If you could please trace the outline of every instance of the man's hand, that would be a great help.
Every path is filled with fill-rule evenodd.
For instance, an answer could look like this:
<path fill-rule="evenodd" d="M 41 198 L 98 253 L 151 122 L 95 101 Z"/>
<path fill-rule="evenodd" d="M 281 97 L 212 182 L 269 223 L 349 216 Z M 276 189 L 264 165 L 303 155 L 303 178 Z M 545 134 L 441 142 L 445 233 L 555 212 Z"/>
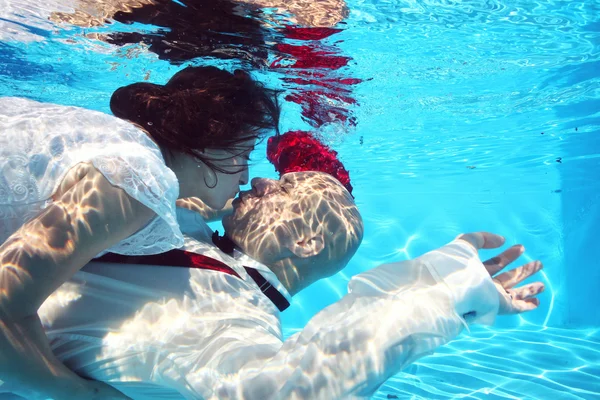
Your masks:
<path fill-rule="evenodd" d="M 488 260 L 483 263 L 488 272 L 492 277 L 498 291 L 500 299 L 499 315 L 508 314 L 515 314 L 536 309 L 539 305 L 539 300 L 536 296 L 544 290 L 544 284 L 541 282 L 535 282 L 519 287 L 515 287 L 520 283 L 539 271 L 543 268 L 541 261 L 533 261 L 516 268 L 497 275 L 503 269 L 522 255 L 525 249 L 522 245 L 514 245 L 497 256 Z M 477 232 L 475 233 L 463 234 L 456 238 L 459 240 L 463 240 L 474 246 L 476 250 L 498 248 L 504 244 L 505 239 L 501 236 L 485 232 Z"/>

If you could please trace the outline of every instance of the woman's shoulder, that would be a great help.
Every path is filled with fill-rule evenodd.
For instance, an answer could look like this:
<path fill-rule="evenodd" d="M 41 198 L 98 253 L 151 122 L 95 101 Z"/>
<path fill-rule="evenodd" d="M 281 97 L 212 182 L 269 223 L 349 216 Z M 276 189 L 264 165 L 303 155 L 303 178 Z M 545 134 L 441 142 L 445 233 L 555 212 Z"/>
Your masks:
<path fill-rule="evenodd" d="M 3 192 L 13 193 L 12 187 L 29 187 L 30 197 L 15 199 L 7 203 L 41 201 L 47 199 L 53 194 L 70 169 L 81 163 L 91 163 L 117 186 L 134 187 L 136 195 L 140 191 L 145 194 L 149 189 L 157 197 L 173 192 L 178 193 L 178 184 L 174 175 L 165 164 L 160 150 L 147 134 L 133 125 L 108 114 L 77 107 L 38 102 L 34 100 L 10 97 L 0 97 L 0 182 L 0 190 L 3 182 L 10 187 Z M 132 183 L 132 176 L 137 178 Z"/>
<path fill-rule="evenodd" d="M 81 107 L 45 102 L 41 102 L 30 98 L 20 97 L 4 96 L 0 98 L 0 115 L 5 116 L 21 116 L 35 114 L 48 117 L 55 115 L 57 113 L 67 111 L 72 111 L 94 115 L 94 114 L 107 115 L 98 111 L 87 109 Z M 113 115 L 108 117 L 116 119 Z"/>
<path fill-rule="evenodd" d="M 30 126 L 45 124 L 46 131 L 52 131 L 53 126 L 48 124 L 49 121 L 56 122 L 65 121 L 60 126 L 71 124 L 74 128 L 82 126 L 93 127 L 95 122 L 99 122 L 117 127 L 139 130 L 129 123 L 109 114 L 98 111 L 70 105 L 64 105 L 39 101 L 28 98 L 14 97 L 0 97 L 0 121 L 3 125 L 10 124 L 20 124 Z"/>
<path fill-rule="evenodd" d="M 73 106 L 39 102 L 31 99 L 15 97 L 0 97 L 0 129 L 3 133 L 4 140 L 7 144 L 5 150 L 11 153 L 30 151 L 36 154 L 61 150 L 68 151 L 81 152 L 83 148 L 88 149 L 97 145 L 101 149 L 106 149 L 110 146 L 134 145 L 139 149 L 147 149 L 162 159 L 160 150 L 144 131 L 132 124 L 109 114 L 94 110 Z"/>
<path fill-rule="evenodd" d="M 77 107 L 37 102 L 29 99 L 0 97 L 0 189 L 0 204 L 11 205 L 44 204 L 55 194 L 62 184 L 69 186 L 68 174 L 75 166 L 90 166 L 99 172 L 112 186 L 124 190 L 126 194 L 154 212 L 158 216 L 146 228 L 116 246 L 122 252 L 153 252 L 176 247 L 184 243 L 176 219 L 175 204 L 179 191 L 179 185 L 175 175 L 166 165 L 159 148 L 144 131 L 127 122 L 107 114 Z"/>

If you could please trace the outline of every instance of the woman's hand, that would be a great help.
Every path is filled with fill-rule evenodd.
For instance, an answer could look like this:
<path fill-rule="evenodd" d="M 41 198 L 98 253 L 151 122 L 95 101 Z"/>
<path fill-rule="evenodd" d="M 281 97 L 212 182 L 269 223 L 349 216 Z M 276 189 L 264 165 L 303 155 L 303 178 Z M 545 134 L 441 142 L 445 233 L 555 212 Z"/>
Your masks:
<path fill-rule="evenodd" d="M 516 286 L 542 269 L 544 265 L 539 261 L 533 261 L 508 271 L 498 274 L 502 270 L 521 256 L 525 250 L 522 245 L 514 245 L 497 256 L 483 262 L 486 269 L 492 277 L 498 291 L 500 299 L 499 315 L 520 313 L 532 310 L 538 307 L 540 303 L 536 296 L 544 290 L 544 283 L 536 282 L 517 287 Z M 485 232 L 478 232 L 460 235 L 457 239 L 465 241 L 473 245 L 476 250 L 498 248 L 504 244 L 505 239 L 501 236 Z"/>

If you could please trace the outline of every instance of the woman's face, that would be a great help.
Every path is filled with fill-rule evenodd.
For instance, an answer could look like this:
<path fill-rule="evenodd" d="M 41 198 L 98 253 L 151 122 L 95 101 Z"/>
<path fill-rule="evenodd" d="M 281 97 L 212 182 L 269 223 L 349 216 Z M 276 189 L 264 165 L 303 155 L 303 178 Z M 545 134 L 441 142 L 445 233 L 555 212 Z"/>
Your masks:
<path fill-rule="evenodd" d="M 229 173 L 226 173 L 214 170 L 197 158 L 187 154 L 180 153 L 175 155 L 171 167 L 179 180 L 180 188 L 180 198 L 197 197 L 208 206 L 218 210 L 223 208 L 229 199 L 234 198 L 240 189 L 240 185 L 248 184 L 249 177 L 248 168 L 249 154 L 254 148 L 256 140 L 252 139 L 238 144 L 235 148 L 224 150 L 207 149 L 204 153 L 205 159 L 209 160 L 217 167 Z"/>

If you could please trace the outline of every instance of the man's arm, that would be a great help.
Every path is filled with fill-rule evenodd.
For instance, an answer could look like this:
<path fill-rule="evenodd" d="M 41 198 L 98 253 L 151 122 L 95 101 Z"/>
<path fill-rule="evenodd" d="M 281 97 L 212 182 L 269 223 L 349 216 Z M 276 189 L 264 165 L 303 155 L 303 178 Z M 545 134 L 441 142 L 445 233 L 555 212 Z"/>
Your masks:
<path fill-rule="evenodd" d="M 237 380 L 223 381 L 215 391 L 222 399 L 225 392 L 228 398 L 295 398 L 332 399 L 369 396 L 390 377 L 409 364 L 456 337 L 468 321 L 492 323 L 498 310 L 498 292 L 488 273 L 478 258 L 477 250 L 465 241 L 456 241 L 446 246 L 412 261 L 383 265 L 353 278 L 350 282 L 348 295 L 315 316 L 301 332 L 289 338 L 277 352 L 267 357 L 264 348 L 242 348 L 229 356 L 249 360 L 240 370 Z"/>
<path fill-rule="evenodd" d="M 332 399 L 369 396 L 387 379 L 415 360 L 456 337 L 467 323 L 492 323 L 499 307 L 499 300 L 510 298 L 503 287 L 511 288 L 540 269 L 531 263 L 498 276 L 498 282 L 493 282 L 489 277 L 520 256 L 522 248 L 516 245 L 483 265 L 478 258 L 476 249 L 486 247 L 484 242 L 459 240 L 411 261 L 384 265 L 354 277 L 349 284 L 349 293 L 339 301 L 317 314 L 301 332 L 282 342 L 278 317 L 272 304 L 248 282 L 230 275 L 209 271 L 189 271 L 164 267 L 150 267 L 152 279 L 133 279 L 126 266 L 96 266 L 88 268 L 84 287 L 94 289 L 95 296 L 83 296 L 79 301 L 89 301 L 81 310 L 112 310 L 126 298 L 130 316 L 126 321 L 109 311 L 104 317 L 111 340 L 105 341 L 99 355 L 96 343 L 85 340 L 76 345 L 81 351 L 58 354 L 61 359 L 68 358 L 70 366 L 92 378 L 105 381 L 135 398 L 135 393 L 119 385 L 132 381 L 152 385 L 158 390 L 173 390 L 192 398 L 249 399 Z M 522 299 L 534 300 L 539 290 L 528 285 L 512 290 L 512 304 L 501 300 L 500 312 L 516 312 L 534 308 L 537 304 Z M 71 334 L 89 335 L 87 320 L 72 318 L 74 326 L 60 324 L 54 334 L 59 336 L 66 329 Z M 170 279 L 177 282 L 170 290 L 162 283 Z M 95 313 L 93 323 L 102 325 L 102 318 Z M 138 266 L 136 274 L 150 276 L 140 271 L 145 266 Z M 82 324 L 83 332 L 77 332 L 78 324 Z M 96 293 L 104 293 L 104 298 L 99 298 Z M 90 350 L 94 356 L 84 356 Z"/>

